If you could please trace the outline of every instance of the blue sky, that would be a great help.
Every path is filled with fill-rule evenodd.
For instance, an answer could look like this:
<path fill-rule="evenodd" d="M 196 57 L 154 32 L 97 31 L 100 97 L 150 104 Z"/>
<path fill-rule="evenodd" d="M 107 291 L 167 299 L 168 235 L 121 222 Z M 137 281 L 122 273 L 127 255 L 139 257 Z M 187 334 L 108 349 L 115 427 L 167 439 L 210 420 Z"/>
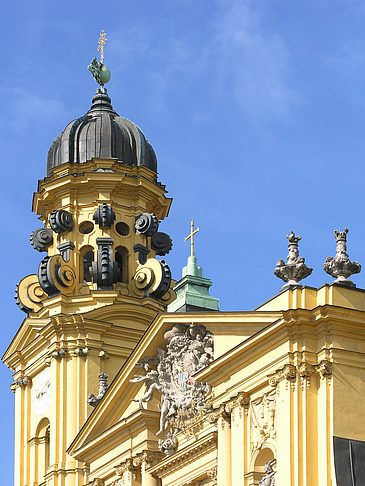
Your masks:
<path fill-rule="evenodd" d="M 32 194 L 39 179 L 45 176 L 47 151 L 52 141 L 68 122 L 87 112 L 96 85 L 87 69 L 88 62 L 95 56 L 100 29 L 106 30 L 108 41 L 105 51 L 105 62 L 111 70 L 112 78 L 107 87 L 116 111 L 139 125 L 155 149 L 158 158 L 159 176 L 174 199 L 169 218 L 161 224 L 161 230 L 170 233 L 174 241 L 173 251 L 166 258 L 177 280 L 190 250 L 183 242 L 193 217 L 202 230 L 196 239 L 196 253 L 205 275 L 213 280 L 212 295 L 220 298 L 221 310 L 250 310 L 277 293 L 283 283 L 273 275 L 276 260 L 287 256 L 287 235 L 292 229 L 301 235 L 300 251 L 314 271 L 305 281 L 306 285 L 319 286 L 333 280 L 321 269 L 324 259 L 335 252 L 334 229 L 349 227 L 349 257 L 365 265 L 364 182 L 365 136 L 365 6 L 362 0 L 160 0 L 56 2 L 19 0 L 2 6 L 2 74 L 0 81 L 2 101 L 0 114 L 3 215 L 1 246 L 3 258 L 1 347 L 4 352 L 25 316 L 16 306 L 13 299 L 15 285 L 25 275 L 36 272 L 42 256 L 29 245 L 29 233 L 40 225 L 31 209 Z M 12 374 L 3 364 L 0 369 L 2 392 L 0 407 L 4 439 L 0 445 L 2 484 L 12 484 L 13 395 L 9 388 Z M 365 271 L 353 279 L 359 287 L 365 288 Z"/>

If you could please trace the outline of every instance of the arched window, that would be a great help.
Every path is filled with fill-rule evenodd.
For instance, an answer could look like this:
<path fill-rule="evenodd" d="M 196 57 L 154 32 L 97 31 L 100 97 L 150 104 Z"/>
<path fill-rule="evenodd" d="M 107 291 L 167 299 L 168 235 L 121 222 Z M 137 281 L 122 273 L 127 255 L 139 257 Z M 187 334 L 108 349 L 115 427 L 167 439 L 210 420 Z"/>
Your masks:
<path fill-rule="evenodd" d="M 128 283 L 128 249 L 122 246 L 118 246 L 115 250 L 115 260 L 117 263 L 119 267 L 120 272 L 119 281 L 124 283 Z"/>
<path fill-rule="evenodd" d="M 50 465 L 50 423 L 48 418 L 43 418 L 39 423 L 37 427 L 35 436 L 32 441 L 35 448 L 35 453 L 34 455 L 36 459 L 35 467 L 34 476 L 38 484 L 44 483 L 44 478 Z"/>
<path fill-rule="evenodd" d="M 83 282 L 89 282 L 93 279 L 91 279 L 90 268 L 94 259 L 94 250 L 92 246 L 85 246 L 80 249 L 80 281 Z"/>

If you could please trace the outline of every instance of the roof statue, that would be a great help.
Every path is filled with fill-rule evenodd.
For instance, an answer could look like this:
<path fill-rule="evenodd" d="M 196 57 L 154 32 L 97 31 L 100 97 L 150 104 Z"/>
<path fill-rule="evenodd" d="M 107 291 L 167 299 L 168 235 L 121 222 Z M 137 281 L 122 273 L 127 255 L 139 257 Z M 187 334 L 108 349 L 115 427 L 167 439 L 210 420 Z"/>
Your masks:
<path fill-rule="evenodd" d="M 361 271 L 361 265 L 357 262 L 351 262 L 347 253 L 347 245 L 346 247 L 348 228 L 345 228 L 343 232 L 336 230 L 333 232 L 337 242 L 336 247 L 336 254 L 335 258 L 328 256 L 322 268 L 330 275 L 336 279 L 333 283 L 345 285 L 351 287 L 357 287 L 352 281 L 348 280 L 348 277 Z"/>
<path fill-rule="evenodd" d="M 274 270 L 274 274 L 285 282 L 287 282 L 282 288 L 284 289 L 290 286 L 299 286 L 298 282 L 311 274 L 313 269 L 305 265 L 305 259 L 299 256 L 298 244 L 302 237 L 296 235 L 292 230 L 289 236 L 287 234 L 289 255 L 287 257 L 287 263 L 280 259 L 277 262 L 276 267 Z"/>
<path fill-rule="evenodd" d="M 108 67 L 104 65 L 104 47 L 107 42 L 106 33 L 101 29 L 100 37 L 98 41 L 99 46 L 98 47 L 98 51 L 100 51 L 100 63 L 97 60 L 95 56 L 88 67 L 88 69 L 92 74 L 97 83 L 102 87 L 110 80 L 111 76 L 110 71 Z"/>

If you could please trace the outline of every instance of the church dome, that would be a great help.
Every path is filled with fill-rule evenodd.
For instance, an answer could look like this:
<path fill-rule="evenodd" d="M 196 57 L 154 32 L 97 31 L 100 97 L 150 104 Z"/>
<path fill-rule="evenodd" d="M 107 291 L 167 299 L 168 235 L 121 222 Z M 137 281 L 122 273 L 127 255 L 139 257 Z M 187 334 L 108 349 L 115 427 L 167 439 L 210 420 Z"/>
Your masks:
<path fill-rule="evenodd" d="M 127 119 L 119 116 L 112 108 L 111 101 L 105 88 L 99 88 L 92 100 L 92 105 L 89 111 L 83 116 L 69 123 L 63 132 L 59 134 L 53 142 L 49 150 L 47 160 L 47 176 L 50 176 L 53 168 L 66 163 L 80 164 L 85 163 L 93 158 L 117 158 L 121 164 L 143 166 L 157 172 L 157 160 L 153 149 L 138 126 Z"/>

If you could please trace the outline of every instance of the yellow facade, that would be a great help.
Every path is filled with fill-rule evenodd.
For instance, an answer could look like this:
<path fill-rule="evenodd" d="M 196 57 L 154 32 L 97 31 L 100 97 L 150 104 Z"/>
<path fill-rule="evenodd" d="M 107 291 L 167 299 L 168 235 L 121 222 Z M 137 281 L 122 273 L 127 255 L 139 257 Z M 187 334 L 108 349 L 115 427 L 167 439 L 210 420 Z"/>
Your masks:
<path fill-rule="evenodd" d="M 365 412 L 361 404 L 365 394 L 365 294 L 363 290 L 335 284 L 315 288 L 296 286 L 289 287 L 251 312 L 166 312 L 167 305 L 175 299 L 174 284 L 164 263 L 157 260 L 150 236 L 134 230 L 138 216 L 147 212 L 161 222 L 168 214 L 171 201 L 153 169 L 142 165 L 125 164 L 113 157 L 94 157 L 84 163 L 62 163 L 53 167 L 48 177 L 41 181 L 34 196 L 33 209 L 50 232 L 51 226 L 55 233 L 37 274 L 25 277 L 19 284 L 17 301 L 28 314 L 2 359 L 14 373 L 15 413 L 15 486 L 213 486 L 263 486 L 275 484 L 281 486 L 335 486 L 337 473 L 335 438 L 365 442 Z M 195 333 L 195 346 L 190 359 L 203 358 L 205 364 L 189 375 L 175 367 L 182 397 L 188 380 L 191 386 L 204 390 L 199 408 L 194 401 L 175 410 L 166 390 L 146 377 L 157 373 L 146 357 L 159 356 L 159 364 L 167 360 L 166 350 L 181 329 Z M 66 211 L 74 224 L 56 232 L 50 222 L 55 211 Z M 97 396 L 100 372 L 109 375 L 109 388 L 103 391 L 95 408 L 88 404 L 89 393 Z M 103 204 L 114 211 L 115 220 L 103 226 L 94 215 Z M 198 329 L 203 329 L 213 344 L 213 357 L 203 348 Z M 107 264 L 107 273 L 120 270 L 106 286 L 99 282 L 105 269 Z M 180 419 L 179 426 L 171 430 L 173 413 Z M 195 286 L 201 277 L 190 275 Z M 105 98 L 107 92 L 98 90 L 100 96 Z"/>

